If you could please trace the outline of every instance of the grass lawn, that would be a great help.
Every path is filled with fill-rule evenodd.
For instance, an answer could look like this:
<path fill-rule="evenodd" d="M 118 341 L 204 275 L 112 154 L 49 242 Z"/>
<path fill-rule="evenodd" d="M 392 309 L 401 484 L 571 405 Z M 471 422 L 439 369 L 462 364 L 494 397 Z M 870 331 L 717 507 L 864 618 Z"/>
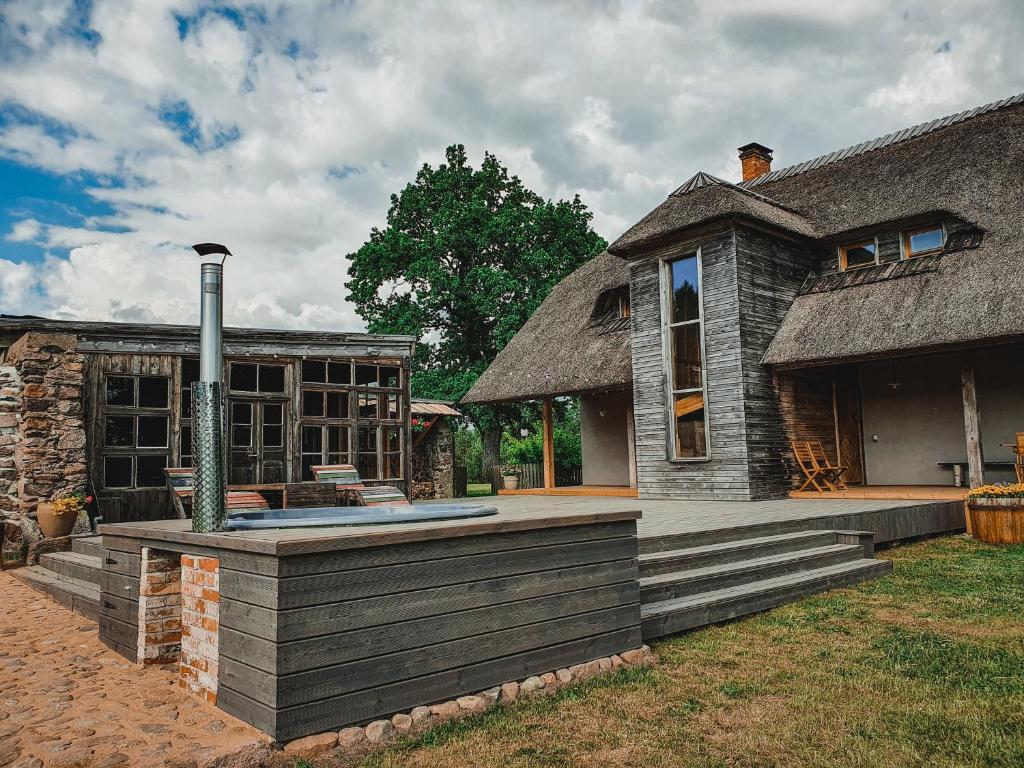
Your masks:
<path fill-rule="evenodd" d="M 486 483 L 476 484 L 470 482 L 467 486 L 467 497 L 474 497 L 495 495 L 492 491 L 490 484 Z"/>
<path fill-rule="evenodd" d="M 895 574 L 872 583 L 819 596 L 754 617 L 676 637 L 654 645 L 662 664 L 650 669 L 631 669 L 562 690 L 554 696 L 497 708 L 469 720 L 443 725 L 418 738 L 370 755 L 361 764 L 366 768 L 444 767 L 697 766 L 839 766 L 1024 766 L 1024 547 L 997 549 L 960 537 L 948 537 L 882 551 L 895 562 Z"/>

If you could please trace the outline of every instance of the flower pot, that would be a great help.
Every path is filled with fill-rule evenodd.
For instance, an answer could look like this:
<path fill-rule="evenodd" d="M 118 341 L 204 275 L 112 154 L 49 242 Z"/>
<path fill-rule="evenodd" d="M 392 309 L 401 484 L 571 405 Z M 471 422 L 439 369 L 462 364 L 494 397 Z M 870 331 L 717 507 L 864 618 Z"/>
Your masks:
<path fill-rule="evenodd" d="M 70 512 L 59 515 L 55 515 L 52 510 L 52 503 L 39 503 L 36 509 L 36 520 L 43 535 L 48 538 L 55 538 L 68 536 L 74 527 L 78 516 Z"/>
<path fill-rule="evenodd" d="M 1011 544 L 1024 543 L 1024 497 L 1010 497 L 1006 498 L 969 498 L 966 502 L 969 528 L 972 536 L 977 540 L 993 544 Z"/>
<path fill-rule="evenodd" d="M 519 487 L 519 478 L 516 476 L 503 476 L 503 483 L 505 490 L 517 490 Z"/>

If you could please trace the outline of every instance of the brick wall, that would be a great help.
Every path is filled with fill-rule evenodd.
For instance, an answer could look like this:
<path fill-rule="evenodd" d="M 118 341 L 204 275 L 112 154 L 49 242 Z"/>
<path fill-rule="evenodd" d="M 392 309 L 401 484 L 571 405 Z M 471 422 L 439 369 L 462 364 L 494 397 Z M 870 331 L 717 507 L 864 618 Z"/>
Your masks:
<path fill-rule="evenodd" d="M 141 551 L 138 638 L 138 662 L 143 665 L 174 664 L 178 662 L 181 652 L 181 571 L 178 555 L 145 547 Z"/>
<path fill-rule="evenodd" d="M 213 704 L 217 701 L 219 645 L 219 561 L 214 558 L 181 555 L 182 627 L 179 685 Z"/>

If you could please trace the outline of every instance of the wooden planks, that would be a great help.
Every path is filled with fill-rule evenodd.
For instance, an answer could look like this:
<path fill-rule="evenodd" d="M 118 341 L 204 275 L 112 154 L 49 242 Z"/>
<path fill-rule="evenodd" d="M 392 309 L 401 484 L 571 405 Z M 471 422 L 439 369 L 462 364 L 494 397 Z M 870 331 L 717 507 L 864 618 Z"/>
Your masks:
<path fill-rule="evenodd" d="M 325 555 L 282 558 L 275 568 L 258 558 L 259 575 L 241 570 L 251 556 L 236 552 L 222 560 L 220 652 L 218 703 L 223 709 L 284 740 L 471 693 L 501 683 L 640 645 L 636 521 L 621 521 L 405 543 Z"/>
<path fill-rule="evenodd" d="M 140 567 L 139 543 L 134 540 L 115 537 L 103 537 L 102 569 L 100 576 L 99 633 L 101 641 L 113 650 L 133 662 L 137 661 L 139 581 Z"/>

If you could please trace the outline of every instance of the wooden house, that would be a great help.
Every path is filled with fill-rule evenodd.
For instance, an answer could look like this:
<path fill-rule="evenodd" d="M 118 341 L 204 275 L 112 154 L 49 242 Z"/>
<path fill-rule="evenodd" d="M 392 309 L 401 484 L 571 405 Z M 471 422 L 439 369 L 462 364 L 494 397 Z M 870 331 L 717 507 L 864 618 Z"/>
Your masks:
<path fill-rule="evenodd" d="M 584 485 L 636 486 L 640 497 L 755 500 L 785 496 L 801 478 L 793 461 L 791 440 L 820 442 L 831 463 L 844 466 L 848 484 L 930 486 L 1012 479 L 1010 444 L 1024 423 L 1024 242 L 1021 223 L 1024 194 L 1024 99 L 1020 95 L 893 133 L 792 166 L 772 171 L 772 150 L 757 143 L 739 148 L 744 178 L 735 184 L 698 172 L 597 257 L 561 282 L 463 400 L 482 403 L 576 395 L 582 398 Z"/>
<path fill-rule="evenodd" d="M 0 496 L 5 517 L 30 516 L 36 503 L 62 492 L 86 492 L 96 496 L 101 514 L 108 523 L 172 517 L 163 468 L 191 466 L 191 384 L 198 379 L 198 328 L 189 326 L 55 321 L 36 318 L 0 317 L 0 388 Z M 318 464 L 353 463 L 367 483 L 384 483 L 408 490 L 410 431 L 409 365 L 414 341 L 413 337 L 364 334 L 226 328 L 224 332 L 225 380 L 228 388 L 229 483 L 234 486 L 256 486 L 270 497 L 286 483 L 312 479 L 310 468 Z"/>

